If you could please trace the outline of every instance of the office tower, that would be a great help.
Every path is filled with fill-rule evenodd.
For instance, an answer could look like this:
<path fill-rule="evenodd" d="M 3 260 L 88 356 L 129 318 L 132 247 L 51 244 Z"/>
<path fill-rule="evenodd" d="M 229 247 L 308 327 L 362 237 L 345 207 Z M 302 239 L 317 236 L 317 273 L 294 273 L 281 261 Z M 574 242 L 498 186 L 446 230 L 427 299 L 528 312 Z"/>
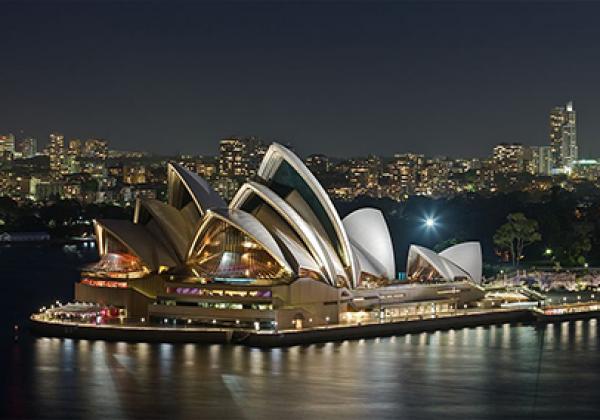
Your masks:
<path fill-rule="evenodd" d="M 531 164 L 528 171 L 533 175 L 544 176 L 551 175 L 552 167 L 552 148 L 549 146 L 531 146 L 532 154 L 532 159 Z"/>
<path fill-rule="evenodd" d="M 143 184 L 147 182 L 147 171 L 145 165 L 127 165 L 123 167 L 123 183 L 133 185 L 138 184 Z"/>
<path fill-rule="evenodd" d="M 17 152 L 19 152 L 23 158 L 31 158 L 37 154 L 37 139 L 31 137 L 27 137 L 18 141 L 16 146 Z"/>
<path fill-rule="evenodd" d="M 529 164 L 532 160 L 532 149 L 519 143 L 514 143 L 510 144 L 506 143 L 502 143 L 495 146 L 493 152 L 493 160 L 496 167 L 496 172 L 506 174 L 511 174 L 527 172 Z"/>
<path fill-rule="evenodd" d="M 82 153 L 84 157 L 99 159 L 104 160 L 108 157 L 108 143 L 106 140 L 98 139 L 87 139 L 84 144 Z"/>
<path fill-rule="evenodd" d="M 435 196 L 443 196 L 451 192 L 450 183 L 450 174 L 452 166 L 452 160 L 442 156 L 429 158 L 423 160 L 423 162 L 418 171 L 418 183 L 416 189 L 416 194 Z"/>
<path fill-rule="evenodd" d="M 251 177 L 255 175 L 266 153 L 268 146 L 262 141 L 256 137 L 253 136 L 248 138 L 244 139 L 246 143 L 245 149 L 245 153 L 247 161 L 247 166 L 248 176 Z"/>
<path fill-rule="evenodd" d="M 233 137 L 220 140 L 219 151 L 219 177 L 244 177 L 248 175 L 248 162 L 246 152 L 246 142 L 242 139 Z"/>
<path fill-rule="evenodd" d="M 324 174 L 329 171 L 330 161 L 328 157 L 322 154 L 313 154 L 308 156 L 305 160 L 305 164 L 314 175 L 318 177 L 320 175 Z"/>
<path fill-rule="evenodd" d="M 409 195 L 414 194 L 417 186 L 419 169 L 423 163 L 424 155 L 409 153 L 404 154 L 395 154 L 392 161 L 389 166 L 389 171 L 391 175 L 393 184 L 392 185 L 398 189 L 400 194 L 405 195 Z"/>
<path fill-rule="evenodd" d="M 218 192 L 226 199 L 231 199 L 239 187 L 249 175 L 249 160 L 247 150 L 247 141 L 240 138 L 233 137 L 220 140 L 219 147 L 219 155 L 218 166 L 219 170 L 217 188 Z"/>
<path fill-rule="evenodd" d="M 68 146 L 67 155 L 72 156 L 76 158 L 79 158 L 82 154 L 82 144 L 81 140 L 77 139 L 73 139 L 69 141 Z"/>
<path fill-rule="evenodd" d="M 15 152 L 15 138 L 13 134 L 9 134 L 5 135 L 0 135 L 0 155 L 5 156 L 12 158 Z"/>
<path fill-rule="evenodd" d="M 550 114 L 550 144 L 552 156 L 552 162 L 553 170 L 563 171 L 565 167 L 570 167 L 574 161 L 578 160 L 578 150 L 576 130 L 576 114 L 572 102 L 568 102 L 565 106 L 561 106 L 553 108 Z"/>
<path fill-rule="evenodd" d="M 64 170 L 65 158 L 65 154 L 64 135 L 57 133 L 51 133 L 49 136 L 48 152 L 50 164 L 50 169 L 55 175 L 60 173 Z"/>

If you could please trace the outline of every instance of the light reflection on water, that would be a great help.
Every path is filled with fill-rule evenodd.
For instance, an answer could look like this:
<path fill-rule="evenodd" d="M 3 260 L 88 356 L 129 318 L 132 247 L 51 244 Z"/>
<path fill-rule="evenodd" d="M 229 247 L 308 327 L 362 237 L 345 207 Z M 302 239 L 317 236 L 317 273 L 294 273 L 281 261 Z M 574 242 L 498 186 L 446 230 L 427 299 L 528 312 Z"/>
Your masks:
<path fill-rule="evenodd" d="M 180 417 L 235 418 L 398 418 L 564 418 L 573 416 L 597 418 L 596 410 L 600 408 L 600 358 L 598 354 L 598 322 L 594 320 L 555 324 L 541 327 L 504 325 L 372 339 L 264 350 L 233 346 L 180 344 L 152 344 L 40 338 L 29 338 L 12 345 L 12 351 L 8 352 L 10 369 L 4 383 L 7 399 L 3 413 L 10 417 L 66 418 Z"/>

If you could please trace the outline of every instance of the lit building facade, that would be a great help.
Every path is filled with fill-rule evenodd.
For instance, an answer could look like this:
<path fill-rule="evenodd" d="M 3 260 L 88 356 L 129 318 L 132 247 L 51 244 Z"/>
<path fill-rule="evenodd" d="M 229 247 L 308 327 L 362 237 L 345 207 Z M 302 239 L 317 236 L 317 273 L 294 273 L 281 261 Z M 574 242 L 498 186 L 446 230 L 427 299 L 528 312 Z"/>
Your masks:
<path fill-rule="evenodd" d="M 137 199 L 133 220 L 97 220 L 95 224 L 100 261 L 83 272 L 81 281 L 76 284 L 76 299 L 114 305 L 133 318 L 138 317 L 160 322 L 191 323 L 206 326 L 238 326 L 242 328 L 286 328 L 342 322 L 360 310 L 391 310 L 398 305 L 409 305 L 413 296 L 423 300 L 443 301 L 445 306 L 481 296 L 471 277 L 457 278 L 458 283 L 430 282 L 423 287 L 397 283 L 394 249 L 386 221 L 381 211 L 371 208 L 358 209 L 342 219 L 321 185 L 300 159 L 285 147 L 274 143 L 267 150 L 254 180 L 245 182 L 236 192 L 228 205 L 206 181 L 182 165 L 169 163 L 167 174 L 167 202 L 147 198 Z M 455 290 L 451 300 L 443 290 Z"/>
<path fill-rule="evenodd" d="M 13 134 L 8 134 L 6 135 L 0 135 L 0 155 L 5 155 L 11 157 L 14 155 L 15 151 L 15 138 Z"/>
<path fill-rule="evenodd" d="M 422 168 L 424 161 L 424 156 L 419 154 L 408 153 L 406 154 L 395 154 L 392 161 L 389 165 L 389 169 L 392 179 L 392 185 L 397 188 L 399 196 L 402 197 L 415 194 L 419 181 L 419 174 Z"/>
<path fill-rule="evenodd" d="M 108 148 L 108 141 L 101 139 L 87 139 L 83 145 L 82 154 L 84 157 L 98 159 L 103 160 L 107 159 L 109 151 Z"/>
<path fill-rule="evenodd" d="M 32 137 L 27 137 L 18 141 L 16 147 L 22 158 L 29 158 L 34 157 L 37 153 L 37 139 Z"/>
<path fill-rule="evenodd" d="M 533 160 L 531 148 L 519 143 L 502 143 L 495 146 L 493 152 L 493 159 L 498 173 L 509 174 L 523 173 L 528 171 L 530 163 Z"/>
<path fill-rule="evenodd" d="M 552 147 L 550 146 L 531 146 L 532 154 L 532 160 L 529 171 L 532 175 L 543 176 L 547 176 L 551 175 L 553 166 Z"/>
<path fill-rule="evenodd" d="M 576 112 L 571 101 L 564 106 L 554 107 L 550 113 L 550 143 L 553 169 L 560 171 L 567 167 L 570 167 L 574 161 L 578 160 L 578 151 L 576 121 Z"/>
<path fill-rule="evenodd" d="M 65 172 L 65 148 L 64 135 L 57 133 L 51 133 L 49 136 L 49 141 L 47 149 L 48 151 L 50 171 L 54 174 L 55 177 Z"/>

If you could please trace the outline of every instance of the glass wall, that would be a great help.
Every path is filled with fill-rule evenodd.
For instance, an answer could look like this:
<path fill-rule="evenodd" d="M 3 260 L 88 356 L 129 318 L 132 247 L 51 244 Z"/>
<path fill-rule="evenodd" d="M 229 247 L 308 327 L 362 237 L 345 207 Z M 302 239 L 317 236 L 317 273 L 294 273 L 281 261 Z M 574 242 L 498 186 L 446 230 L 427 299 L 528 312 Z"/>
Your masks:
<path fill-rule="evenodd" d="M 283 279 L 287 276 L 284 269 L 268 252 L 253 239 L 235 227 L 221 220 L 215 219 L 206 230 L 194 253 L 194 257 L 190 261 L 191 268 L 200 276 L 211 278 L 268 279 Z"/>

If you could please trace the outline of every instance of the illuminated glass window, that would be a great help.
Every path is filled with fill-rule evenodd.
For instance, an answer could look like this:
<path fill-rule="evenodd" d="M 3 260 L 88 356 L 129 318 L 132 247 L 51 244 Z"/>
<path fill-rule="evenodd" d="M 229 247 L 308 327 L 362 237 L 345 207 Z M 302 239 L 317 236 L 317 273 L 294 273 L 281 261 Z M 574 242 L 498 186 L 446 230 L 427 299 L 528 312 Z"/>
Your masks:
<path fill-rule="evenodd" d="M 413 259 L 408 269 L 408 277 L 410 281 L 427 281 L 440 280 L 442 277 L 440 273 L 425 259 L 420 255 Z"/>
<path fill-rule="evenodd" d="M 286 277 L 285 271 L 277 261 L 259 244 L 252 238 L 233 226 L 221 220 L 215 219 L 206 230 L 194 253 L 195 257 L 190 260 L 190 264 L 200 276 L 235 279 L 278 279 Z"/>
<path fill-rule="evenodd" d="M 137 256 L 124 252 L 111 252 L 104 254 L 98 262 L 86 270 L 87 271 L 98 274 L 104 274 L 108 276 L 119 274 L 131 274 L 127 277 L 138 277 L 134 274 L 138 274 L 141 276 L 146 274 L 150 271 L 145 267 Z"/>

